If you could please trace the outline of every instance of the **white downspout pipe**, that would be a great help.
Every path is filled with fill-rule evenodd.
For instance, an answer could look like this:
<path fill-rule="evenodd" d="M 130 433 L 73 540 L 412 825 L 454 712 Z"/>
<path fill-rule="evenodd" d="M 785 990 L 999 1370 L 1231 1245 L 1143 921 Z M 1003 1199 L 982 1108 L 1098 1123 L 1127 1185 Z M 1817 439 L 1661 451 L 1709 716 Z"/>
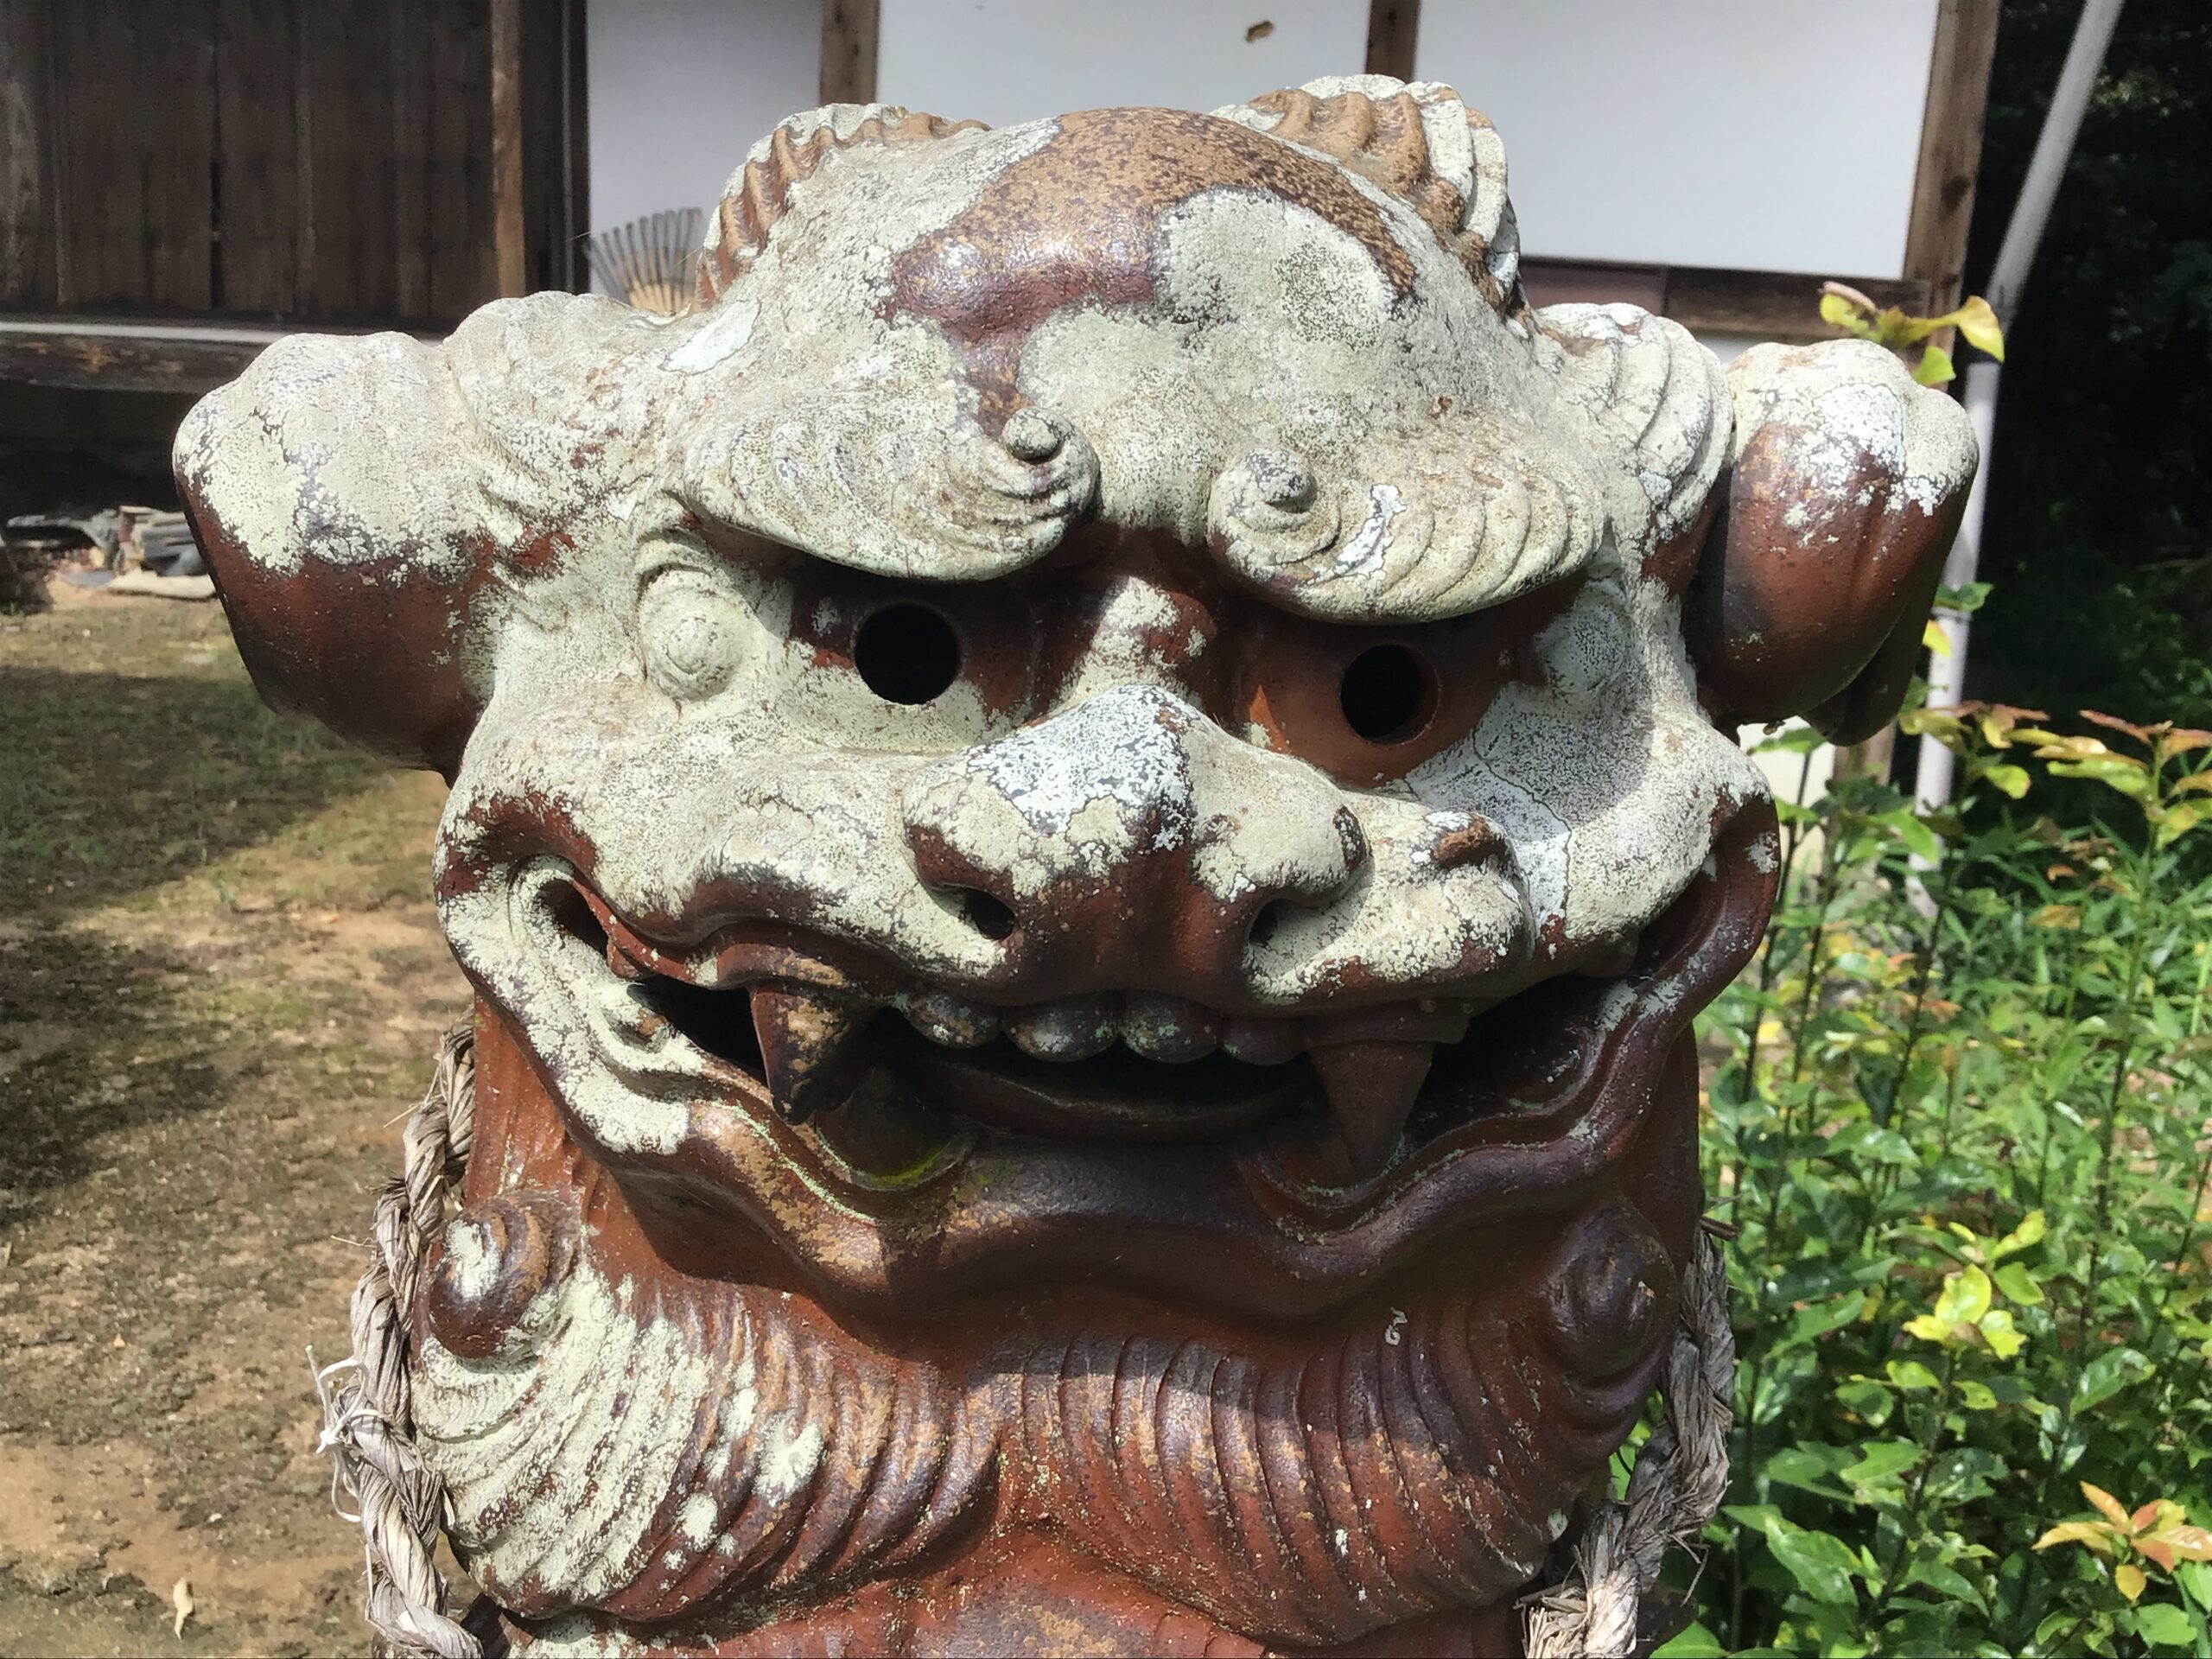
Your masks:
<path fill-rule="evenodd" d="M 2086 0 L 1985 295 L 2002 325 L 2010 327 L 2120 13 L 2123 0 Z M 1979 567 L 2001 364 L 1986 359 L 1972 363 L 1966 374 L 1965 404 L 1980 449 L 1980 465 L 1942 578 L 1945 586 L 1957 588 L 1974 581 Z M 1971 626 L 1967 614 L 1942 607 L 1936 613 L 1949 647 L 1948 653 L 1929 653 L 1928 704 L 1938 708 L 1955 705 L 1961 700 Z M 1919 742 L 1915 798 L 1922 811 L 1948 805 L 1954 786 L 1954 756 L 1939 743 L 1923 736 Z"/>

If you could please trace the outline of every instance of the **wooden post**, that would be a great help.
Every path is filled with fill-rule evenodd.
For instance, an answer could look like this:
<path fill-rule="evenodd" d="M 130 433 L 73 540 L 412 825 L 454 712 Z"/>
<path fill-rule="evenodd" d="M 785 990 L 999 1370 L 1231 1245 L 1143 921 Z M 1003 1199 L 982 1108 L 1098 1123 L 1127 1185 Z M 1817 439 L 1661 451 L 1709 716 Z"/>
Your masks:
<path fill-rule="evenodd" d="M 1924 315 L 1940 315 L 1958 304 L 1977 179 L 1988 86 L 1999 22 L 1999 0 L 1939 0 L 1903 274 L 1928 284 Z M 1898 734 L 1894 721 L 1858 745 L 1838 751 L 1836 776 L 1889 776 Z M 1955 331 L 1942 330 L 1933 342 L 1952 350 Z"/>
<path fill-rule="evenodd" d="M 1941 0 L 1937 16 L 1903 274 L 1930 282 L 1930 311 L 1947 311 L 1958 302 L 1976 184 L 1988 85 L 1998 27 L 1999 0 Z"/>
<path fill-rule="evenodd" d="M 1421 0 L 1370 0 L 1364 68 L 1367 73 L 1391 76 L 1408 82 L 1414 79 Z"/>
<path fill-rule="evenodd" d="M 524 189 L 521 62 L 522 30 L 521 0 L 489 0 L 492 116 L 492 160 L 491 180 L 496 283 L 500 296 L 518 296 L 527 291 Z"/>
<path fill-rule="evenodd" d="M 818 88 L 822 103 L 869 103 L 876 98 L 877 49 L 880 29 L 880 0 L 823 0 L 820 62 Z"/>

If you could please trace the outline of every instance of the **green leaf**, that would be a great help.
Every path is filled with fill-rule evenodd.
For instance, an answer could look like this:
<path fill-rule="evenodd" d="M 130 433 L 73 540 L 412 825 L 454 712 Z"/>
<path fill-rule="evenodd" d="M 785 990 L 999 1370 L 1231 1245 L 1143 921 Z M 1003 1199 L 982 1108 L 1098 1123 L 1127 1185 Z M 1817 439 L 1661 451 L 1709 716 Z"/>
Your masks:
<path fill-rule="evenodd" d="M 1729 1506 L 1728 1516 L 1763 1533 L 1774 1556 L 1809 1598 L 1831 1605 L 1857 1605 L 1857 1594 L 1852 1580 L 1865 1572 L 1859 1556 L 1840 1540 L 1828 1534 L 1802 1528 L 1784 1518 L 1770 1505 Z"/>
<path fill-rule="evenodd" d="M 2039 1208 L 2029 1211 L 2015 1229 L 1997 1241 L 1990 1249 L 1988 1259 L 1993 1262 L 2030 1248 L 2042 1241 L 2046 1236 L 2047 1224 L 2044 1211 Z"/>
<path fill-rule="evenodd" d="M 2212 1607 L 2212 1564 L 2189 1560 L 2177 1561 L 2172 1575 L 2184 1597 L 2200 1609 Z"/>
<path fill-rule="evenodd" d="M 2139 1605 L 2127 1618 L 2136 1635 L 2153 1645 L 2194 1650 L 2197 1634 L 2196 1623 L 2183 1608 L 2170 1603 L 2152 1603 Z"/>
<path fill-rule="evenodd" d="M 2105 753 L 2071 760 L 2052 760 L 2047 768 L 2054 777 L 2096 780 L 2125 795 L 2139 801 L 2150 799 L 2152 786 L 2143 765 L 2126 756 Z"/>
<path fill-rule="evenodd" d="M 1993 584 L 1986 582 L 1974 582 L 1955 587 L 1946 585 L 1939 588 L 1935 602 L 1936 608 L 1953 611 L 1964 614 L 1972 614 L 1982 608 L 1993 589 Z"/>
<path fill-rule="evenodd" d="M 2041 1306 L 2045 1300 L 2044 1294 L 2025 1267 L 2018 1262 L 2007 1262 L 1998 1268 L 1993 1276 L 1996 1285 L 2011 1301 L 2022 1306 Z"/>
<path fill-rule="evenodd" d="M 2024 798 L 2031 785 L 2030 776 L 2024 767 L 2013 763 L 2000 763 L 1988 766 L 1981 775 L 1993 786 L 2011 798 L 2017 800 Z"/>
<path fill-rule="evenodd" d="M 1949 1344 L 1967 1339 L 1967 1332 L 1991 1309 L 1992 1283 L 1981 1268 L 1970 1264 L 1947 1275 L 1931 1313 L 1905 1322 L 1904 1328 L 1910 1334 L 1934 1342 Z"/>
<path fill-rule="evenodd" d="M 1925 386 L 1943 385 L 1956 378 L 1951 357 L 1941 346 L 1929 344 L 1923 350 L 1920 359 L 1912 369 L 1912 378 L 1916 384 Z"/>
<path fill-rule="evenodd" d="M 2016 1329 L 2010 1313 L 2003 1309 L 1993 1309 L 1975 1323 L 1981 1338 L 1999 1359 L 2009 1360 L 2017 1355 L 2024 1344 L 2025 1337 Z"/>
<path fill-rule="evenodd" d="M 1878 815 L 1874 821 L 1889 829 L 1911 854 L 1931 864 L 1941 861 L 1941 848 L 1934 831 L 1909 809 L 1902 808 Z"/>
<path fill-rule="evenodd" d="M 2005 356 L 2005 345 L 2001 327 L 1993 309 L 1982 296 L 1974 296 L 1949 315 L 1948 320 L 1955 325 L 1959 333 L 1969 344 L 2001 362 Z"/>
<path fill-rule="evenodd" d="M 2077 1415 L 2094 1408 L 2128 1386 L 2150 1376 L 2154 1369 L 2148 1358 L 2133 1348 L 2120 1347 L 2100 1354 L 2084 1368 L 2074 1394 L 2073 1408 Z"/>
<path fill-rule="evenodd" d="M 1833 327 L 1858 330 L 1865 327 L 1859 308 L 1840 295 L 1829 293 L 1821 295 L 1819 303 L 1819 314 L 1822 321 Z"/>
<path fill-rule="evenodd" d="M 1854 1379 L 1837 1387 L 1834 1392 L 1837 1401 L 1870 1427 L 1878 1427 L 1888 1421 L 1894 1409 L 1896 1401 L 1890 1390 L 1876 1382 L 1863 1377 Z"/>
<path fill-rule="evenodd" d="M 1999 1397 L 1993 1389 L 1978 1380 L 1967 1378 L 1956 1381 L 1955 1387 L 1960 1404 L 1966 1409 L 1973 1411 L 1986 1411 L 1996 1408 L 1999 1403 Z"/>
<path fill-rule="evenodd" d="M 1978 1586 L 1954 1568 L 1932 1560 L 1916 1559 L 1904 1575 L 1905 1584 L 1921 1584 L 1939 1592 L 1966 1602 L 1986 1616 L 1988 1608 L 1986 1601 Z"/>
<path fill-rule="evenodd" d="M 1925 1490 L 1929 1501 L 1946 1503 L 1963 1503 L 1989 1496 L 1997 1482 L 2009 1471 L 2005 1462 L 1994 1453 L 1975 1446 L 1957 1446 L 1941 1454 L 1930 1467 Z"/>
<path fill-rule="evenodd" d="M 1917 1167 L 1923 1160 L 1904 1135 L 1862 1119 L 1845 1125 L 1828 1139 L 1827 1155 L 1864 1164 L 1876 1164 L 1900 1167 Z"/>
<path fill-rule="evenodd" d="M 1774 1345 L 1777 1351 L 1803 1345 L 1856 1320 L 1866 1304 L 1865 1292 L 1854 1291 L 1844 1296 L 1811 1305 L 1796 1311 Z"/>
<path fill-rule="evenodd" d="M 1653 1651 L 1652 1659 L 1721 1659 L 1728 1652 L 1716 1636 L 1701 1623 L 1693 1621 L 1688 1626 Z"/>
<path fill-rule="evenodd" d="M 2188 803 L 2166 809 L 2157 815 L 2157 843 L 2160 849 L 2169 846 L 2212 817 L 2212 810 L 2199 803 Z"/>
<path fill-rule="evenodd" d="M 1849 1447 L 1802 1444 L 1777 1451 L 1764 1461 L 1763 1471 L 1768 1480 L 1845 1503 L 1853 1501 L 1850 1492 L 1835 1479 L 1839 1467 L 1853 1460 Z"/>
<path fill-rule="evenodd" d="M 1914 1466 L 1922 1456 L 1919 1446 L 1910 1440 L 1891 1439 L 1866 1443 L 1859 1459 L 1839 1471 L 1841 1478 L 1854 1486 L 1866 1487 L 1893 1479 Z"/>
<path fill-rule="evenodd" d="M 1923 1363 L 1911 1360 L 1891 1360 L 1885 1366 L 1886 1372 L 1892 1385 L 1904 1391 L 1931 1390 L 1939 1387 L 1938 1379 L 1934 1372 Z"/>

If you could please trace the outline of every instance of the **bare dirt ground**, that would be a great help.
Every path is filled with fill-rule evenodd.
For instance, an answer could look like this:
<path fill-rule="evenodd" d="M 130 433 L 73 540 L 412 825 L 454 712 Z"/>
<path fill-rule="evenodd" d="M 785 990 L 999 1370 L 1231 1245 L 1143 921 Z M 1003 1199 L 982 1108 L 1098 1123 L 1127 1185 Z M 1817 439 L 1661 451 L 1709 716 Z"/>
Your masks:
<path fill-rule="evenodd" d="M 332 1516 L 305 1350 L 327 1361 L 346 1352 L 345 1309 L 375 1185 L 398 1164 L 398 1120 L 421 1091 L 437 1033 L 467 1009 L 467 990 L 438 933 L 428 894 L 429 850 L 442 790 L 435 777 L 393 772 L 258 702 L 215 606 L 90 594 L 58 585 L 54 611 L 0 619 L 0 1654 L 312 1654 L 362 1651 L 357 1535 Z M 183 1580 L 196 1611 L 175 1635 L 173 1587 Z"/>

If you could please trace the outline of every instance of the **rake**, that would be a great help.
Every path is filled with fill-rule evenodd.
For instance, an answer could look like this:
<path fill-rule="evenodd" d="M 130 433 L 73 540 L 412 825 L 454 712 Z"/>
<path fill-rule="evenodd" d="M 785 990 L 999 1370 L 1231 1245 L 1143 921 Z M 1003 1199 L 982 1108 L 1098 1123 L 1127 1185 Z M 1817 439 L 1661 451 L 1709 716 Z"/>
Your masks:
<path fill-rule="evenodd" d="M 654 213 L 591 237 L 587 243 L 587 256 L 594 272 L 607 287 L 634 307 L 669 316 L 684 308 L 691 299 L 695 280 L 694 270 L 702 215 L 697 207 Z"/>

